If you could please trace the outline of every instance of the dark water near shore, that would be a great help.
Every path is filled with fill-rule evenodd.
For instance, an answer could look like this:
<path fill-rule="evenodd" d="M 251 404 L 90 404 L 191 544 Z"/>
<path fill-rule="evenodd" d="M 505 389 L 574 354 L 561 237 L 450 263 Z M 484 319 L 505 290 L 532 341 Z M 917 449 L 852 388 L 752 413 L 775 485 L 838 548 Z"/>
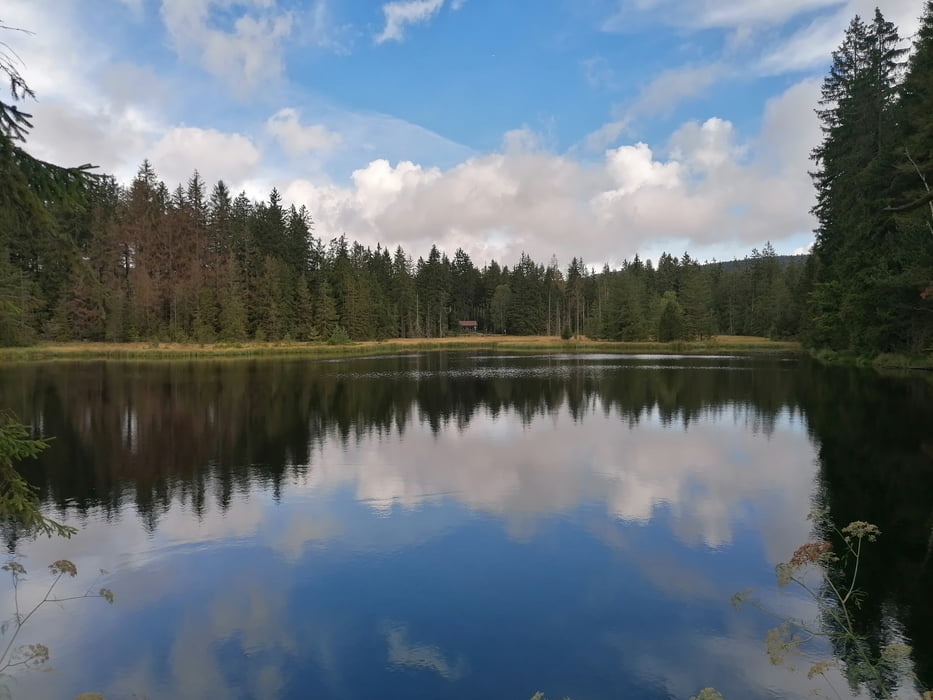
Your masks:
<path fill-rule="evenodd" d="M 762 639 L 772 622 L 753 610 L 733 611 L 728 601 L 735 591 L 754 587 L 767 604 L 791 615 L 814 615 L 813 602 L 775 590 L 773 567 L 813 534 L 806 516 L 814 505 L 827 507 L 834 522 L 872 521 L 885 533 L 865 559 L 859 629 L 880 639 L 906 638 L 914 647 L 915 670 L 926 687 L 933 683 L 933 385 L 923 378 L 889 378 L 787 358 L 564 356 L 521 357 L 460 353 L 333 361 L 290 360 L 144 363 L 55 363 L 0 367 L 0 404 L 55 441 L 24 473 L 39 488 L 50 513 L 81 529 L 73 541 L 24 541 L 8 529 L 2 533 L 6 550 L 20 553 L 31 575 L 22 592 L 27 599 L 48 584 L 44 566 L 64 556 L 81 572 L 67 590 L 83 590 L 100 578 L 118 597 L 113 607 L 94 599 L 41 610 L 22 639 L 50 646 L 52 673 L 21 672 L 8 684 L 15 698 L 67 698 L 92 689 L 112 698 L 384 698 L 427 699 L 528 698 L 539 689 L 552 698 L 685 698 L 712 684 L 729 698 L 806 697 L 819 682 L 769 664 Z M 2 581 L 0 612 L 12 612 L 8 581 Z"/>

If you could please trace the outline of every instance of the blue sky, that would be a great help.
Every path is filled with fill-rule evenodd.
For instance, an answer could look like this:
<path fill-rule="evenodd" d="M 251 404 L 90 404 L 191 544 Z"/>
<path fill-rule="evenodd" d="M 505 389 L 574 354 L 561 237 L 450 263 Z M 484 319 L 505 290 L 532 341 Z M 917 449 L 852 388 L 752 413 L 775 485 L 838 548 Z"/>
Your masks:
<path fill-rule="evenodd" d="M 480 265 L 494 258 L 511 265 L 524 250 L 540 261 L 580 256 L 592 266 L 668 251 L 709 259 L 743 256 L 769 239 L 782 254 L 806 249 L 813 238 L 808 153 L 820 137 L 813 110 L 831 52 L 853 14 L 870 15 L 875 3 L 852 0 L 403 0 L 384 3 L 374 0 L 7 0 L 0 19 L 35 33 L 8 37 L 23 60 L 23 72 L 39 95 L 32 146 L 39 155 L 67 163 L 93 161 L 126 183 L 146 157 L 170 187 L 187 179 L 196 167 L 209 183 L 220 179 L 258 199 L 277 186 L 288 202 L 307 205 L 324 240 L 342 233 L 368 244 L 401 245 L 417 259 L 435 243 L 450 252 L 462 246 Z M 922 4 L 917 0 L 888 0 L 880 9 L 908 35 L 915 31 Z"/>

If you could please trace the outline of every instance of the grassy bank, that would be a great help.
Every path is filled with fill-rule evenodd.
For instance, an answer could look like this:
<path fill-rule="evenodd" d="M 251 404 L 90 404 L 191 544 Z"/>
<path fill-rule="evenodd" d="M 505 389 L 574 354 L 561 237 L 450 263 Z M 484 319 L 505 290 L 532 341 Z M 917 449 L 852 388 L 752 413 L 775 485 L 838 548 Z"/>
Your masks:
<path fill-rule="evenodd" d="M 345 357 L 429 351 L 482 349 L 503 352 L 584 352 L 686 354 L 766 352 L 797 352 L 800 348 L 798 343 L 772 341 L 765 338 L 736 336 L 717 336 L 706 341 L 661 343 L 649 342 L 635 342 L 631 343 L 598 341 L 580 338 L 565 341 L 555 337 L 525 336 L 471 335 L 431 339 L 401 339 L 359 342 L 340 345 L 292 342 L 268 343 L 256 342 L 205 344 L 154 343 L 50 343 L 26 347 L 0 348 L 0 362 L 60 360 L 84 360 L 175 359 L 260 357 Z"/>

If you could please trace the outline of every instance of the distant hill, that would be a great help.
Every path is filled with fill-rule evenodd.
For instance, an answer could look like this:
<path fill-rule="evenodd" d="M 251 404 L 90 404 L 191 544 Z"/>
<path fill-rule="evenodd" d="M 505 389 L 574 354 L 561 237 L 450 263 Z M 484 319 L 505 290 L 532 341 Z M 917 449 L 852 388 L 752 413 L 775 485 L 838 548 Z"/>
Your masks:
<path fill-rule="evenodd" d="M 721 265 L 724 271 L 730 271 L 734 269 L 742 269 L 754 263 L 754 258 L 748 257 L 739 260 L 719 261 L 704 264 L 704 266 L 711 265 Z M 801 255 L 779 255 L 774 257 L 781 267 L 785 268 L 794 263 L 804 264 L 810 255 L 805 254 Z"/>

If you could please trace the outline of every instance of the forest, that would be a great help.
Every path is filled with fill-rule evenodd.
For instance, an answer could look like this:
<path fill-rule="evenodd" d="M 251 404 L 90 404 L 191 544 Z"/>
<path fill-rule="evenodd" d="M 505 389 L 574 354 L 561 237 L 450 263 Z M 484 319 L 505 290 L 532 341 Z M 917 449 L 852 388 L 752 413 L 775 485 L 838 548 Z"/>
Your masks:
<path fill-rule="evenodd" d="M 825 79 L 818 113 L 825 139 L 813 152 L 817 229 L 812 255 L 779 258 L 770 243 L 738 262 L 697 261 L 686 254 L 663 254 L 656 262 L 635 256 L 616 269 L 588 267 L 583 259 L 541 261 L 524 252 L 518 261 L 490 262 L 479 268 L 462 249 L 419 251 L 364 246 L 341 233 L 316 231 L 311 212 L 285 203 L 275 189 L 264 202 L 231 192 L 224 182 L 207 183 L 197 174 L 171 190 L 146 161 L 128 185 L 97 175 L 77 198 L 29 186 L 22 159 L 12 158 L 27 134 L 4 121 L 1 158 L 11 161 L 0 203 L 0 345 L 26 345 L 45 340 L 220 342 L 251 340 L 337 341 L 410 337 L 437 337 L 460 332 L 460 321 L 475 321 L 479 332 L 587 337 L 627 341 L 700 339 L 719 334 L 799 338 L 809 347 L 868 357 L 883 353 L 926 354 L 933 341 L 933 119 L 933 3 L 929 1 L 912 49 L 878 10 L 869 22 L 853 18 Z"/>
<path fill-rule="evenodd" d="M 476 320 L 479 331 L 491 333 L 569 335 L 638 340 L 652 337 L 667 340 L 718 333 L 794 336 L 803 309 L 793 301 L 805 275 L 802 261 L 781 265 L 769 245 L 742 266 L 701 265 L 688 256 L 661 255 L 657 267 L 636 257 L 620 269 L 595 272 L 575 258 L 564 271 L 555 260 L 546 266 L 525 255 L 511 268 L 493 261 L 479 270 L 460 248 L 450 257 L 436 247 L 415 260 L 401 248 L 367 248 L 342 236 L 324 242 L 314 235 L 312 219 L 305 210 L 284 206 L 276 190 L 263 202 L 251 202 L 243 193 L 233 197 L 222 181 L 209 189 L 196 172 L 185 186 L 170 192 L 145 162 L 132 184 L 125 189 L 110 181 L 96 191 L 94 204 L 86 211 L 62 208 L 48 227 L 12 241 L 5 294 L 21 312 L 6 316 L 1 336 L 4 343 L 30 343 L 38 339 L 123 341 L 153 339 L 172 341 L 325 340 L 342 331 L 354 340 L 400 337 L 436 337 L 459 331 L 459 320 Z"/>

